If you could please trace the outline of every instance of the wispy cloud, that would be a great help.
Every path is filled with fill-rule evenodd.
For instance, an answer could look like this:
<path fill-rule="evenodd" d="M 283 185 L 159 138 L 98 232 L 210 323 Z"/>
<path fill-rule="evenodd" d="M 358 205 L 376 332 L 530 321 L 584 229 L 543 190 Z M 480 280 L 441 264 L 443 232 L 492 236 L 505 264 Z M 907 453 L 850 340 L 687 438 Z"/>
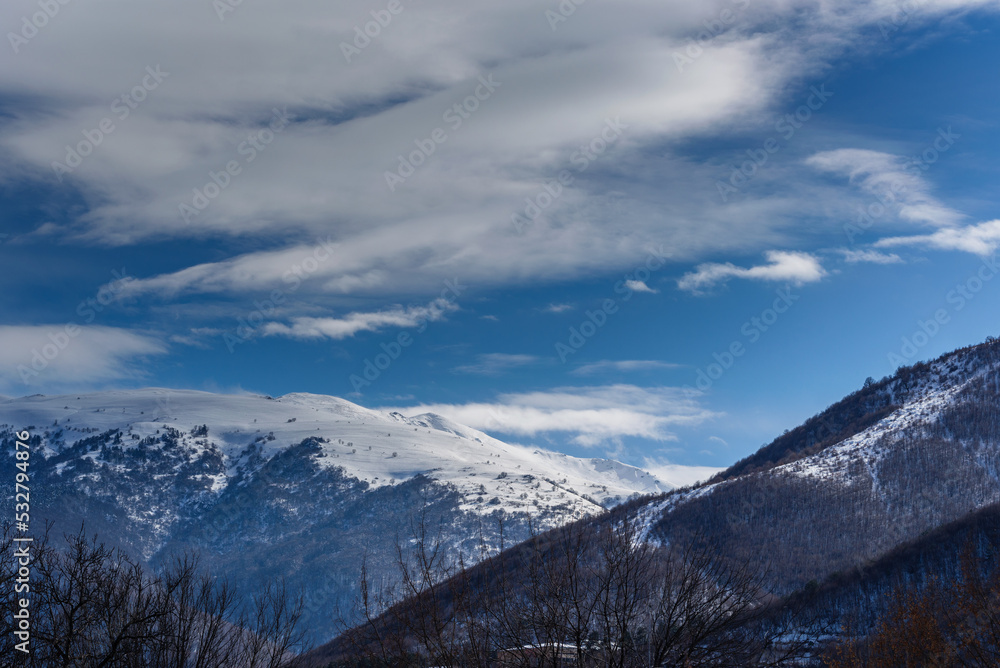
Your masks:
<path fill-rule="evenodd" d="M 654 360 L 604 360 L 581 366 L 571 371 L 575 375 L 588 375 L 600 373 L 619 372 L 658 371 L 678 368 L 682 365 Z"/>
<path fill-rule="evenodd" d="M 676 487 L 682 487 L 705 481 L 724 469 L 716 467 L 679 465 L 651 458 L 647 458 L 641 466 L 659 479 Z"/>
<path fill-rule="evenodd" d="M 348 314 L 341 318 L 328 317 L 324 318 L 302 317 L 293 319 L 291 325 L 273 322 L 265 324 L 263 328 L 264 334 L 270 336 L 282 336 L 300 339 L 345 339 L 363 331 L 375 331 L 389 327 L 409 328 L 417 326 L 425 322 L 441 320 L 448 312 L 457 310 L 459 306 L 442 297 L 425 306 L 397 307 L 377 312 L 357 312 Z"/>
<path fill-rule="evenodd" d="M 481 402 L 462 404 L 428 404 L 392 409 L 411 415 L 428 412 L 440 414 L 458 422 L 475 428 L 518 436 L 535 436 L 551 433 L 570 434 L 574 443 L 586 446 L 595 446 L 624 437 L 637 437 L 661 441 L 676 439 L 672 428 L 699 424 L 718 415 L 699 405 L 695 397 L 681 388 L 663 387 L 644 388 L 631 385 L 618 384 L 608 386 L 564 387 L 546 391 L 500 395 L 495 402 Z"/>
<path fill-rule="evenodd" d="M 697 266 L 695 271 L 684 275 L 678 282 L 678 287 L 683 290 L 697 292 L 733 278 L 753 280 L 788 282 L 797 285 L 822 279 L 827 274 L 818 259 L 809 253 L 792 251 L 769 251 L 764 254 L 769 263 L 748 268 L 739 267 L 731 263 L 706 263 Z"/>
<path fill-rule="evenodd" d="M 874 244 L 879 247 L 910 246 L 917 246 L 940 250 L 954 250 L 967 252 L 982 256 L 995 252 L 1000 246 L 1000 220 L 994 220 L 973 225 L 962 227 L 941 229 L 926 235 L 901 236 L 882 239 Z"/>
<path fill-rule="evenodd" d="M 634 292 L 642 292 L 646 293 L 657 294 L 658 291 L 648 286 L 644 281 L 632 279 L 626 281 L 625 284 L 627 288 Z"/>
<path fill-rule="evenodd" d="M 872 250 L 838 249 L 838 252 L 844 257 L 844 261 L 851 264 L 863 263 L 882 264 L 898 264 L 903 262 L 902 258 L 895 254 L 887 254 Z"/>
<path fill-rule="evenodd" d="M 887 153 L 858 149 L 840 149 L 816 154 L 807 160 L 808 164 L 825 171 L 843 174 L 865 191 L 877 197 L 881 205 L 898 206 L 898 216 L 904 220 L 932 225 L 941 229 L 925 234 L 893 236 L 879 240 L 872 245 L 879 248 L 914 246 L 938 250 L 956 250 L 983 256 L 995 252 L 1000 245 L 1000 221 L 994 220 L 971 225 L 960 225 L 965 215 L 945 205 L 930 194 L 931 187 L 921 174 L 921 167 L 909 159 Z M 840 249 L 846 262 L 901 263 L 899 255 L 881 253 L 871 250 L 854 250 Z M 940 133 L 942 139 L 953 134 L 950 130 Z"/>
<path fill-rule="evenodd" d="M 147 357 L 165 354 L 168 349 L 166 344 L 154 336 L 113 327 L 91 326 L 68 328 L 64 325 L 37 325 L 33 326 L 0 326 L 0 386 L 14 393 L 25 389 L 55 391 L 72 387 L 77 388 L 93 387 L 105 382 L 144 377 L 143 362 Z"/>
<path fill-rule="evenodd" d="M 542 309 L 543 312 L 556 314 L 561 313 L 572 310 L 573 308 L 572 304 L 562 303 L 554 303 L 549 305 Z"/>
<path fill-rule="evenodd" d="M 747 201 L 735 217 L 730 209 L 704 206 L 703 193 L 709 167 L 675 151 L 676 147 L 767 120 L 790 88 L 864 40 L 861 28 L 890 16 L 899 3 L 865 1 L 845 7 L 802 1 L 762 0 L 716 39 L 698 41 L 698 62 L 682 72 L 674 59 L 733 3 L 727 0 L 668 5 L 641 0 L 589 6 L 574 15 L 571 28 L 554 32 L 531 0 L 461 6 L 452 0 L 415 3 L 350 64 L 339 47 L 369 16 L 349 4 L 301 0 L 293 13 L 278 5 L 241 6 L 233 16 L 241 30 L 189 30 L 216 19 L 203 3 L 187 1 L 147 7 L 141 21 L 125 0 L 112 0 L 91 7 L 86 24 L 58 20 L 59 49 L 32 40 L 30 56 L 0 65 L 0 87 L 16 96 L 29 91 L 33 105 L 11 105 L 1 135 L 2 175 L 68 189 L 88 206 L 44 228 L 68 238 L 109 245 L 137 244 L 156 239 L 250 238 L 251 254 L 174 270 L 136 282 L 134 289 L 159 293 L 248 292 L 280 286 L 306 239 L 331 232 L 337 240 L 335 258 L 321 266 L 308 290 L 333 294 L 429 294 L 444 267 L 483 285 L 559 280 L 627 269 L 645 256 L 644 244 L 669 241 L 675 257 L 696 260 L 713 253 L 754 251 L 769 247 L 799 212 L 783 200 Z M 107 115 L 111 104 L 159 63 L 170 76 L 59 186 L 50 166 Z M 620 116 L 621 137 L 520 236 L 507 223 L 526 198 L 537 198 L 540 183 L 574 164 L 573 155 Z M 815 156 L 816 167 L 852 174 L 862 184 L 880 184 L 882 172 L 901 168 L 893 160 L 856 152 Z M 448 141 L 390 196 L 383 175 L 439 127 Z M 291 124 L 248 164 L 236 148 L 287 103 Z M 489 74 L 501 85 L 459 128 L 443 120 L 443 113 L 467 98 Z M 929 0 L 907 15 L 911 26 L 926 16 L 993 4 L 978 0 Z M 926 198 L 906 202 L 904 216 L 935 221 L 948 212 Z M 220 187 L 209 178 L 232 161 L 241 168 L 209 202 L 204 193 Z M 182 224 L 178 205 L 200 198 L 204 203 L 193 225 Z M 11 2 L 0 7 L 0 23 L 19 26 L 24 10 Z M 623 207 L 629 211 L 628 231 L 613 223 Z M 63 54 L 85 50 L 88 58 L 67 61 Z M 661 146 L 653 163 L 645 158 L 650 145 Z M 330 63 L 338 63 L 338 77 L 329 77 Z M 273 249 L 277 237 L 289 248 Z"/>
<path fill-rule="evenodd" d="M 457 367 L 452 370 L 461 373 L 481 375 L 495 375 L 515 368 L 537 363 L 541 359 L 535 355 L 490 353 L 478 355 L 476 363 Z"/>
<path fill-rule="evenodd" d="M 851 182 L 880 201 L 898 206 L 898 215 L 902 220 L 939 226 L 950 226 L 960 221 L 965 216 L 943 204 L 930 194 L 931 188 L 928 182 L 921 176 L 920 167 L 906 158 L 878 151 L 859 149 L 839 149 L 815 154 L 806 161 L 808 165 L 827 172 L 847 176 Z"/>

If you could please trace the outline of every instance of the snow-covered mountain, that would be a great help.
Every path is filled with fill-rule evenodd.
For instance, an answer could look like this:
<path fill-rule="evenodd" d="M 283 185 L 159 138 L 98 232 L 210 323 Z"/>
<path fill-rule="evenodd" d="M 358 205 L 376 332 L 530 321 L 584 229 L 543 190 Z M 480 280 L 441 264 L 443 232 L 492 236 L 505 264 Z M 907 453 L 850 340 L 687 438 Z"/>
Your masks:
<path fill-rule="evenodd" d="M 317 638 L 331 635 L 337 606 L 346 606 L 354 591 L 363 555 L 371 572 L 389 571 L 395 544 L 410 540 L 421 525 L 454 551 L 475 559 L 482 539 L 494 547 L 498 540 L 498 519 L 504 519 L 507 542 L 525 538 L 529 519 L 536 529 L 550 528 L 602 510 L 635 496 L 665 492 L 672 487 L 645 471 L 611 460 L 578 458 L 503 442 L 432 413 L 412 416 L 374 411 L 335 397 L 294 393 L 279 398 L 159 389 L 60 396 L 36 396 L 0 400 L 0 435 L 5 459 L 13 457 L 13 432 L 26 429 L 32 434 L 32 514 L 36 529 L 44 519 L 54 521 L 56 534 L 75 531 L 85 520 L 88 531 L 155 564 L 182 550 L 199 551 L 205 565 L 250 590 L 266 578 L 280 575 L 308 590 L 307 611 Z"/>
<path fill-rule="evenodd" d="M 66 396 L 35 396 L 0 401 L 0 420 L 10 427 L 34 426 L 33 432 L 42 435 L 46 458 L 55 456 L 74 443 L 98 432 L 121 432 L 121 451 L 161 446 L 158 436 L 168 429 L 179 431 L 180 445 L 189 447 L 192 458 L 219 453 L 226 465 L 217 472 L 198 474 L 195 479 L 210 484 L 210 491 L 219 492 L 233 479 L 249 445 L 258 444 L 257 455 L 268 457 L 309 437 L 325 440 L 316 461 L 325 466 L 342 468 L 346 475 L 368 484 L 370 489 L 401 483 L 418 475 L 455 488 L 464 497 L 463 510 L 482 512 L 496 497 L 505 512 L 527 511 L 553 516 L 553 522 L 579 517 L 636 495 L 664 492 L 673 487 L 643 470 L 609 459 L 582 459 L 535 448 L 509 444 L 433 413 L 406 417 L 397 412 L 387 413 L 371 410 L 336 397 L 298 393 L 276 398 L 253 395 L 223 395 L 193 391 L 147 389 Z M 60 473 L 72 474 L 72 461 L 61 463 Z M 95 462 L 104 461 L 94 450 L 85 456 Z M 208 432 L 195 433 L 202 424 Z"/>

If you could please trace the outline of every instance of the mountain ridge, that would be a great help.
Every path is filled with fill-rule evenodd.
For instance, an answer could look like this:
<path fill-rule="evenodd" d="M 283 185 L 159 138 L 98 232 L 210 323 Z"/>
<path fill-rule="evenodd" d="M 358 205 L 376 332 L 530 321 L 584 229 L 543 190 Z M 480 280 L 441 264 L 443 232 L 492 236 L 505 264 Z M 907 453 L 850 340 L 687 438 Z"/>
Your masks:
<path fill-rule="evenodd" d="M 774 583 L 777 592 L 785 594 L 827 574 L 868 563 L 899 544 L 918 538 L 922 534 L 1000 500 L 1000 414 L 996 407 L 1000 393 L 1000 344 L 994 339 L 907 367 L 859 390 L 803 424 L 813 426 L 847 416 L 834 437 L 809 440 L 816 432 L 800 428 L 780 437 L 750 457 L 700 485 L 667 493 L 654 500 L 660 510 L 652 515 L 650 533 L 663 540 L 702 533 L 734 558 L 773 562 L 783 573 Z"/>
<path fill-rule="evenodd" d="M 860 432 L 877 422 L 899 408 L 898 400 L 909 396 L 914 388 L 910 386 L 921 375 L 955 357 L 994 349 L 997 341 L 991 337 L 987 341 L 967 346 L 945 353 L 934 359 L 900 367 L 894 373 L 876 381 L 870 377 L 862 387 L 807 419 L 800 425 L 780 435 L 753 453 L 721 471 L 705 483 L 711 483 L 735 477 L 743 474 L 763 471 L 803 455 L 813 454 Z"/>

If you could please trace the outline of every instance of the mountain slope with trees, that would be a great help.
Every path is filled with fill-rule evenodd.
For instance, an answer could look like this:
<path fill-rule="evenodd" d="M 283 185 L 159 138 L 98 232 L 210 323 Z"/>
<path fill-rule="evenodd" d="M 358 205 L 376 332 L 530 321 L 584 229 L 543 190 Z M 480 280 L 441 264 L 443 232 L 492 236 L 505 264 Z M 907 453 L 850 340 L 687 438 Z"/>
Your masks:
<path fill-rule="evenodd" d="M 373 596 L 363 600 L 367 624 L 350 630 L 308 657 L 316 665 L 349 665 L 363 655 L 374 665 L 437 665 L 461 652 L 460 665 L 492 665 L 485 648 L 492 647 L 494 660 L 516 648 L 555 659 L 566 648 L 596 665 L 659 665 L 655 649 L 681 624 L 662 614 L 662 600 L 706 602 L 722 591 L 734 597 L 715 607 L 691 609 L 681 618 L 720 624 L 719 633 L 702 637 L 690 627 L 674 637 L 664 665 L 720 666 L 733 665 L 866 665 L 884 649 L 879 639 L 898 631 L 912 649 L 933 639 L 948 665 L 992 665 L 967 658 L 993 653 L 1000 638 L 974 626 L 981 620 L 1000 619 L 1000 580 L 992 566 L 1000 539 L 1000 343 L 992 339 L 874 381 L 705 484 L 631 502 L 605 514 L 550 531 L 474 567 L 442 563 L 405 591 L 366 588 Z M 980 602 L 951 617 L 944 612 L 963 592 L 975 593 Z M 610 610 L 624 625 L 613 629 L 596 610 Z M 426 565 L 423 546 L 398 564 L 405 571 L 410 558 Z M 684 654 L 685 641 L 695 638 L 704 655 Z M 625 645 L 632 648 L 612 662 L 612 649 Z M 531 657 L 519 656 L 509 665 L 530 665 Z M 960 644 L 975 635 L 975 647 Z M 436 619 L 430 628 L 418 621 Z"/>
<path fill-rule="evenodd" d="M 894 376 L 871 384 L 805 424 L 819 424 L 851 414 L 853 427 L 837 433 L 844 438 L 817 440 L 810 448 L 796 449 L 804 443 L 801 430 L 793 448 L 787 435 L 761 450 L 770 454 L 749 461 L 771 462 L 747 468 L 746 460 L 706 485 L 668 495 L 660 501 L 651 532 L 665 542 L 697 534 L 734 559 L 767 562 L 779 576 L 772 581 L 775 592 L 785 594 L 836 571 L 848 570 L 872 561 L 899 545 L 1000 500 L 1000 345 L 991 341 L 947 354 L 934 361 L 900 369 Z"/>

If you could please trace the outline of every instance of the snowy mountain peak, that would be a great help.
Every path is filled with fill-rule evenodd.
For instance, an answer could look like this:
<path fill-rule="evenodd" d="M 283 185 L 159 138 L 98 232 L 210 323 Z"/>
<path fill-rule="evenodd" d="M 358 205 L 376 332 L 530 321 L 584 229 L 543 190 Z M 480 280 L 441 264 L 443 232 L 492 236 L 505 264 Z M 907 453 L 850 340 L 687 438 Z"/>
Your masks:
<path fill-rule="evenodd" d="M 125 435 L 123 448 L 151 448 L 147 441 L 167 428 L 179 431 L 182 443 L 218 450 L 227 462 L 227 476 L 248 446 L 255 443 L 266 457 L 311 437 L 322 440 L 322 452 L 316 457 L 323 466 L 342 468 L 345 474 L 375 488 L 400 483 L 421 474 L 461 492 L 468 511 L 484 508 L 483 503 L 496 499 L 505 511 L 532 513 L 560 508 L 574 517 L 589 513 L 599 506 L 612 505 L 637 494 L 659 493 L 673 487 L 639 469 L 618 462 L 574 458 L 503 442 L 439 415 L 427 413 L 408 417 L 396 411 L 389 413 L 369 409 L 337 397 L 296 392 L 275 398 L 258 395 L 223 395 L 197 391 L 151 388 L 139 390 L 56 396 L 36 396 L 0 401 L 0 420 L 14 427 L 32 426 L 46 434 L 49 451 L 55 455 L 86 435 L 116 430 Z M 224 489 L 227 481 L 214 480 L 213 489 Z M 193 435 L 203 427 L 208 429 L 200 438 Z M 543 487 L 538 481 L 553 480 Z"/>

